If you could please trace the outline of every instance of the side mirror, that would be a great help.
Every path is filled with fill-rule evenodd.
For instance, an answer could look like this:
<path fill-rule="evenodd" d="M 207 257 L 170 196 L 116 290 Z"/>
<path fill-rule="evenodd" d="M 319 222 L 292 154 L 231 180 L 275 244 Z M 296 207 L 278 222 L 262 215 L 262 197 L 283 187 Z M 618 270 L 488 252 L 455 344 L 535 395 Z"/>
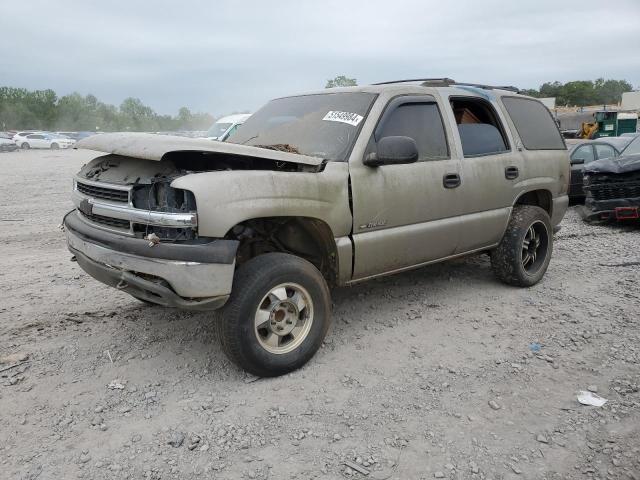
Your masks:
<path fill-rule="evenodd" d="M 366 166 L 377 167 L 382 165 L 405 164 L 417 162 L 419 155 L 417 145 L 414 139 L 406 136 L 390 136 L 381 138 L 377 145 L 377 152 L 373 152 L 366 156 L 363 162 Z"/>
<path fill-rule="evenodd" d="M 570 161 L 571 165 L 578 165 L 586 163 L 584 162 L 586 161 L 582 158 L 575 158 Z"/>

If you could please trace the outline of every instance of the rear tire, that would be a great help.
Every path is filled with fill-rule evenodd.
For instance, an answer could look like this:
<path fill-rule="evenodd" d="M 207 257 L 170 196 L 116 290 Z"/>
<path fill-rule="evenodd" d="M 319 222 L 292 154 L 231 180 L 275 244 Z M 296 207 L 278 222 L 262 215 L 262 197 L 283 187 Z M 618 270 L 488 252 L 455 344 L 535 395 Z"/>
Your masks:
<path fill-rule="evenodd" d="M 234 276 L 233 289 L 229 299 L 216 321 L 216 328 L 223 350 L 231 361 L 251 374 L 262 377 L 271 377 L 286 374 L 303 366 L 319 349 L 330 325 L 331 317 L 331 304 L 329 291 L 324 278 L 314 265 L 299 257 L 282 253 L 268 253 L 253 258 L 239 268 Z"/>
<path fill-rule="evenodd" d="M 552 255 L 553 245 L 553 233 L 549 216 L 546 211 L 539 207 L 527 205 L 519 205 L 514 207 L 507 229 L 498 247 L 491 252 L 491 261 L 494 272 L 498 279 L 507 284 L 522 287 L 529 287 L 539 282 L 545 274 Z"/>
<path fill-rule="evenodd" d="M 29 143 L 25 142 L 21 144 L 21 148 L 27 150 L 25 149 L 30 149 L 30 147 Z"/>
<path fill-rule="evenodd" d="M 56 143 L 52 143 L 50 147 L 52 150 L 59 149 L 59 145 Z"/>

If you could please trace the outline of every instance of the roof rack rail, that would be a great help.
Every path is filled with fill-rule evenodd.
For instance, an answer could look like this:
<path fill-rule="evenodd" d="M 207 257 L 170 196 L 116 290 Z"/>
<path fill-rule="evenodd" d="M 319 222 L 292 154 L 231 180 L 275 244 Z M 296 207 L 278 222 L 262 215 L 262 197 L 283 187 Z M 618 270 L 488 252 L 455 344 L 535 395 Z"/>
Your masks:
<path fill-rule="evenodd" d="M 449 84 L 456 84 L 455 80 L 448 78 L 419 78 L 415 79 L 409 79 L 389 81 L 375 83 L 372 85 L 382 85 L 399 83 L 422 82 Z"/>
<path fill-rule="evenodd" d="M 411 79 L 381 82 L 372 84 L 375 85 L 383 85 L 401 83 L 422 82 L 421 86 L 466 86 L 490 90 L 497 89 L 515 92 L 515 93 L 519 93 L 521 90 L 514 86 L 495 86 L 463 82 L 456 82 L 455 80 L 448 78 L 421 78 L 417 79 Z"/>

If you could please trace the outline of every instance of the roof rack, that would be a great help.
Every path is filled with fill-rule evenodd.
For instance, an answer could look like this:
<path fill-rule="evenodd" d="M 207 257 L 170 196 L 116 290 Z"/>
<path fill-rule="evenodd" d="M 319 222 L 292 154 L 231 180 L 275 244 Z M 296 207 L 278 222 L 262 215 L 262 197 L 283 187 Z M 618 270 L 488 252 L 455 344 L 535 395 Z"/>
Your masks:
<path fill-rule="evenodd" d="M 456 82 L 455 80 L 448 78 L 420 78 L 416 79 L 410 79 L 390 81 L 375 83 L 372 85 L 384 85 L 400 83 L 422 82 L 421 86 L 428 86 L 432 87 L 437 86 L 468 86 L 478 88 L 491 90 L 496 89 L 511 91 L 518 93 L 521 91 L 517 87 L 511 86 L 495 86 L 463 82 Z"/>

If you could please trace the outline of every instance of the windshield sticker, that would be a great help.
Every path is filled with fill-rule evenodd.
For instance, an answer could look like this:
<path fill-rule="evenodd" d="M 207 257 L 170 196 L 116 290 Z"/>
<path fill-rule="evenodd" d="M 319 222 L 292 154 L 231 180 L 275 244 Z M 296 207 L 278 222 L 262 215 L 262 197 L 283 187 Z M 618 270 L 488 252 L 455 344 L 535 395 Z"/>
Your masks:
<path fill-rule="evenodd" d="M 349 124 L 353 126 L 357 126 L 363 119 L 363 117 L 355 113 L 346 112 L 338 111 L 329 111 L 322 120 L 328 121 L 344 123 Z"/>

